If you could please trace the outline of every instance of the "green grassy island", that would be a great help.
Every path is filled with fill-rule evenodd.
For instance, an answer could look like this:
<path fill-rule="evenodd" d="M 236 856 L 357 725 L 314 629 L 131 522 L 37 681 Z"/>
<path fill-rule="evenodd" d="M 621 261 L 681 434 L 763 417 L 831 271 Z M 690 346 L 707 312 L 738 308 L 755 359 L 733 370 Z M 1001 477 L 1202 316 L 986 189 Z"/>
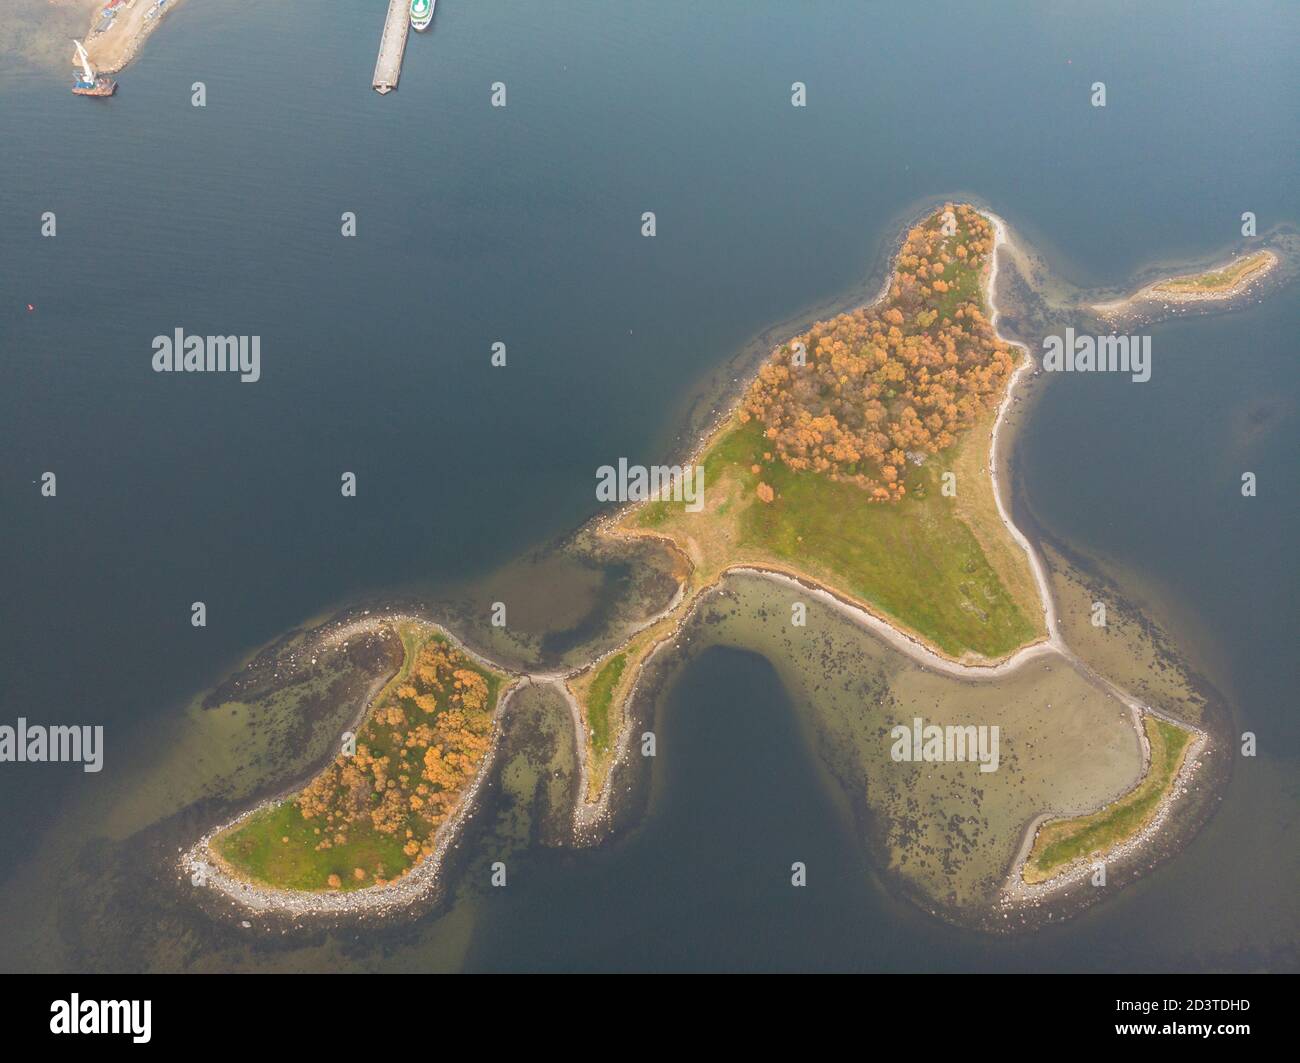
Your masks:
<path fill-rule="evenodd" d="M 400 668 L 372 702 L 355 736 L 355 752 L 342 752 L 300 792 L 263 807 L 214 836 L 209 849 L 228 873 L 255 883 L 281 889 L 350 891 L 383 884 L 403 875 L 434 852 L 436 836 L 476 776 L 490 743 L 494 712 L 504 677 L 470 659 L 433 626 L 404 621 L 398 625 L 405 655 Z"/>

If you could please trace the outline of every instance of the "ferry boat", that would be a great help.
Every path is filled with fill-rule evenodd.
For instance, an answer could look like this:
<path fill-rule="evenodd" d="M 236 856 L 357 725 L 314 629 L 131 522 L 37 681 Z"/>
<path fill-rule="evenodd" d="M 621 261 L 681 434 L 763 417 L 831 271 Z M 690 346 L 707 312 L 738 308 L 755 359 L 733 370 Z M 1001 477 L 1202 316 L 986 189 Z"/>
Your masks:
<path fill-rule="evenodd" d="M 96 74 L 89 60 L 88 54 L 80 41 L 74 41 L 81 67 L 81 73 L 74 76 L 73 93 L 78 95 L 100 97 L 112 96 L 117 89 L 117 81 L 107 76 Z"/>
<path fill-rule="evenodd" d="M 426 30 L 432 21 L 436 0 L 410 0 L 410 23 L 413 28 L 418 31 Z"/>

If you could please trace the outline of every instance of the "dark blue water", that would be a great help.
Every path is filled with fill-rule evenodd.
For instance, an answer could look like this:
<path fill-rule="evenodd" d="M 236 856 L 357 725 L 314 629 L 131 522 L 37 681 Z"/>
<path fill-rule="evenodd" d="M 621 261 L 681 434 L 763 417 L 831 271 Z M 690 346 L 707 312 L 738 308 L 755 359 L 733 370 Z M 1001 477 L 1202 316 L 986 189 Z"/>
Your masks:
<path fill-rule="evenodd" d="M 382 99 L 369 90 L 383 4 L 314 3 L 312 9 L 204 0 L 171 15 L 107 104 L 71 97 L 65 72 L 12 65 L 0 77 L 0 486 L 4 507 L 0 576 L 0 715 L 106 723 L 110 758 L 254 647 L 335 604 L 485 573 L 593 514 L 592 470 L 613 458 L 659 459 L 681 426 L 673 418 L 699 384 L 761 328 L 858 284 L 918 200 L 967 194 L 998 210 L 1073 282 L 1120 285 L 1150 262 L 1209 254 L 1236 241 L 1241 211 L 1256 211 L 1262 229 L 1300 219 L 1295 172 L 1300 81 L 1291 53 L 1300 9 L 1285 4 L 1099 4 L 1075 11 L 1034 4 L 715 3 L 441 3 L 431 35 L 411 39 L 399 93 Z M 1254 881 L 1211 872 L 1263 860 L 1296 812 L 1293 654 L 1296 418 L 1295 299 L 1289 296 L 1246 314 L 1161 327 L 1152 384 L 1050 390 L 1028 439 L 1027 488 L 1052 531 L 1150 573 L 1214 644 L 1239 720 L 1267 735 L 1268 771 L 1236 773 L 1226 808 L 1194 849 L 1102 912 L 998 957 L 1065 966 L 1267 965 L 1296 950 L 1293 863 Z M 898 923 L 887 899 L 870 891 L 831 900 L 833 918 L 894 926 L 890 951 L 827 939 L 834 963 L 929 966 L 992 963 L 983 943 L 916 919 Z M 81 772 L 0 766 L 0 874 L 17 866 L 64 798 L 106 784 Z M 262 336 L 259 383 L 150 372 L 151 337 L 175 329 Z M 628 955 L 684 964 L 711 957 L 807 967 L 811 953 L 785 934 L 753 944 L 764 920 L 742 907 L 729 922 L 710 917 L 706 951 Z M 757 807 L 751 829 L 813 840 L 847 868 L 856 860 L 830 819 L 799 823 Z M 759 662 L 704 662 L 679 697 L 702 710 L 725 684 L 762 678 Z M 1229 411 L 1270 400 L 1273 426 L 1228 456 Z M 608 934 L 574 958 L 595 964 L 619 953 L 618 908 L 593 872 L 587 906 L 609 905 Z M 690 814 L 734 826 L 734 810 L 695 777 Z M 486 926 L 476 963 L 544 967 L 548 953 L 502 956 Z M 699 936 L 705 913 L 680 889 L 665 918 Z M 1232 496 L 1239 467 L 1258 468 L 1262 491 L 1248 509 Z M 626 859 L 681 861 L 668 829 Z M 816 771 L 787 773 L 790 802 L 817 801 Z M 41 499 L 35 482 L 46 469 L 58 473 L 58 498 Z M 358 498 L 339 497 L 342 471 L 358 473 Z M 39 237 L 43 210 L 58 213 L 58 238 Z M 208 603 L 208 628 L 188 625 L 192 601 Z M 339 215 L 356 211 L 360 235 L 341 239 Z M 490 108 L 489 85 L 506 81 L 509 106 Z M 1089 86 L 1105 80 L 1109 106 L 1089 107 Z M 808 108 L 788 104 L 794 80 L 808 83 Z M 723 755 L 702 732 L 698 768 Z M 657 238 L 638 235 L 644 210 L 657 212 Z M 189 106 L 193 81 L 207 83 L 208 107 Z M 496 340 L 508 344 L 508 368 L 488 364 Z"/>

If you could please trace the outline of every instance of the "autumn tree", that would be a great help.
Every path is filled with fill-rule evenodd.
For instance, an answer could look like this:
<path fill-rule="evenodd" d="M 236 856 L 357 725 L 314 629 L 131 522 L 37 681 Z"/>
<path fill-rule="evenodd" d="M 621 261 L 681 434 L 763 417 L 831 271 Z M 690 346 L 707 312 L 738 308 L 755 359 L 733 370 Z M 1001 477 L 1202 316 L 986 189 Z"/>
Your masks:
<path fill-rule="evenodd" d="M 864 487 L 875 501 L 898 501 L 906 493 L 902 478 L 908 454 L 927 455 L 947 448 L 987 409 L 995 405 L 1015 362 L 1013 351 L 996 336 L 978 299 L 960 299 L 962 290 L 976 291 L 994 242 L 991 223 L 971 207 L 950 205 L 907 233 L 896 259 L 893 279 L 883 302 L 820 322 L 775 351 L 759 371 L 741 406 L 741 420 L 758 419 L 775 455 L 791 470 L 817 472 Z M 957 233 L 944 236 L 940 217 L 950 209 L 957 219 Z M 794 364 L 790 353 L 799 342 L 807 353 L 802 364 Z"/>

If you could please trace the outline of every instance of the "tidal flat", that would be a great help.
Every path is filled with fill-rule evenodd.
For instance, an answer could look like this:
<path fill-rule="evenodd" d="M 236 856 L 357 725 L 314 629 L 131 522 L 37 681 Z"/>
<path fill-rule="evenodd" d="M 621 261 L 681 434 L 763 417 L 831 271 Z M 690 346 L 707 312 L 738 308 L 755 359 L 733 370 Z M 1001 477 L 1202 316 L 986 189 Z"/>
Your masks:
<path fill-rule="evenodd" d="M 436 592 L 422 608 L 442 618 L 482 654 L 510 669 L 521 671 L 567 671 L 578 667 L 623 641 L 649 617 L 663 610 L 678 592 L 682 561 L 670 549 L 655 541 L 621 542 L 597 535 L 590 524 L 557 541 L 529 552 L 526 556 L 482 576 Z"/>
<path fill-rule="evenodd" d="M 921 666 L 833 608 L 808 600 L 806 627 L 791 625 L 792 605 L 800 594 L 761 576 L 728 575 L 681 632 L 658 683 L 666 685 L 687 661 L 713 645 L 757 652 L 770 661 L 799 711 L 802 732 L 853 810 L 863 842 L 872 848 L 885 874 L 924 909 L 957 922 L 995 925 L 1003 917 L 998 904 L 1031 822 L 1043 813 L 1066 817 L 1094 810 L 1127 792 L 1141 778 L 1144 756 L 1129 708 L 1055 654 L 1026 662 L 1012 673 L 993 679 L 958 679 Z M 897 762 L 891 758 L 891 727 L 911 724 L 915 717 L 940 725 L 999 727 L 1001 759 L 996 771 L 980 772 L 978 762 Z"/>
<path fill-rule="evenodd" d="M 192 699 L 160 745 L 167 754 L 132 771 L 132 786 L 105 810 L 104 831 L 118 839 L 197 802 L 229 805 L 257 799 L 311 777 L 335 751 L 340 734 L 355 722 L 402 659 L 402 643 L 393 631 L 381 628 L 326 651 L 322 646 L 328 624 L 294 630 L 248 659 L 224 681 Z"/>

